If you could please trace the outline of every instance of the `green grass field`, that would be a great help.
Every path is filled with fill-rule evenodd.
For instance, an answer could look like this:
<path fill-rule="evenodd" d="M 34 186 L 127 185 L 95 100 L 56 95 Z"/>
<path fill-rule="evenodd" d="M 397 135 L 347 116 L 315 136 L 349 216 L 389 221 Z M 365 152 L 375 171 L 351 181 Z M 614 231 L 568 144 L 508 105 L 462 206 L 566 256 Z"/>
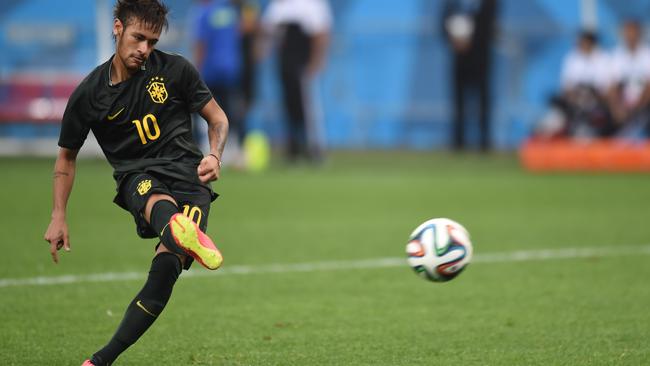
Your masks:
<path fill-rule="evenodd" d="M 219 243 L 226 260 L 222 275 L 209 275 L 197 265 L 177 283 L 173 297 L 162 316 L 143 338 L 117 360 L 119 365 L 650 365 L 650 175 L 563 174 L 535 175 L 522 172 L 513 156 L 382 153 L 336 153 L 323 168 L 277 166 L 262 175 L 225 170 L 215 189 L 223 195 L 213 204 L 208 233 Z M 108 340 L 121 319 L 122 313 L 144 280 L 123 275 L 134 272 L 146 275 L 155 242 L 137 239 L 131 217 L 112 203 L 114 188 L 110 167 L 103 161 L 81 160 L 68 212 L 73 252 L 63 254 L 59 265 L 53 264 L 43 238 L 51 208 L 52 159 L 1 159 L 0 166 L 3 175 L 0 199 L 2 204 L 0 278 L 0 365 L 78 365 Z M 429 283 L 417 277 L 407 265 L 373 266 L 373 259 L 402 258 L 408 235 L 420 222 L 433 217 L 449 217 L 463 223 L 472 234 L 477 261 L 454 281 L 442 284 Z M 551 254 L 567 248 L 583 249 L 592 255 L 559 259 L 534 257 L 516 262 L 512 252 L 546 250 Z M 30 283 L 35 276 L 50 280 L 69 274 L 72 283 L 40 285 Z M 95 283 L 88 275 L 114 273 L 115 279 Z M 504 257 L 499 261 L 480 260 L 497 254 Z"/>

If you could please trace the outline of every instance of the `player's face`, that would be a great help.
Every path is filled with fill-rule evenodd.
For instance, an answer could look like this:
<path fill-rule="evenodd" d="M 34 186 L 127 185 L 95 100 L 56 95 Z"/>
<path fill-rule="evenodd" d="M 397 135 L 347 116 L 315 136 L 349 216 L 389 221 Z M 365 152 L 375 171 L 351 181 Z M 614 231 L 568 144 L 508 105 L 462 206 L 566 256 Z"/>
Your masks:
<path fill-rule="evenodd" d="M 161 32 L 155 32 L 149 27 L 145 26 L 145 24 L 137 19 L 133 19 L 128 22 L 126 26 L 117 18 L 114 23 L 114 27 L 113 31 L 116 38 L 116 54 L 121 60 L 128 70 L 137 70 L 142 66 L 149 56 L 158 41 Z"/>

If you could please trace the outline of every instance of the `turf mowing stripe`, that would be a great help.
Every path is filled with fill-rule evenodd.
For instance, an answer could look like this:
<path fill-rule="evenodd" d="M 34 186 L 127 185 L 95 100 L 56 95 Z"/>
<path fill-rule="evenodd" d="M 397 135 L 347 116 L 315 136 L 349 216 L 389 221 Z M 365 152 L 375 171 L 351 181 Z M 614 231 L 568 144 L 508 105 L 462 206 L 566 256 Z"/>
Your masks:
<path fill-rule="evenodd" d="M 281 273 L 326 271 L 357 269 L 365 269 L 406 266 L 406 258 L 378 258 L 374 259 L 286 264 L 252 265 L 238 265 L 228 266 L 215 272 L 203 270 L 191 270 L 183 274 L 182 277 L 202 277 L 218 275 L 239 275 Z M 574 248 L 518 251 L 476 254 L 471 263 L 491 263 L 546 260 L 639 255 L 650 255 L 650 245 L 633 246 Z M 46 277 L 47 276 L 17 279 L 0 279 L 0 288 L 9 287 L 38 286 L 98 282 L 112 282 L 144 279 L 147 274 L 138 272 L 110 272 L 85 275 L 70 275 Z"/>

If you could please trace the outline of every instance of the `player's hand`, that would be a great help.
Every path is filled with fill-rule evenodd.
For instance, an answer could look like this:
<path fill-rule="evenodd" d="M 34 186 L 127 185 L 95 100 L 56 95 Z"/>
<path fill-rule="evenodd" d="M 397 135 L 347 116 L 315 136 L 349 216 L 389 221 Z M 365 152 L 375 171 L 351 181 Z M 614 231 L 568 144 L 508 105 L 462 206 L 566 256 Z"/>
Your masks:
<path fill-rule="evenodd" d="M 204 157 L 201 161 L 197 169 L 198 176 L 202 183 L 207 183 L 219 179 L 220 170 L 221 166 L 221 162 L 216 156 L 211 154 Z"/>
<path fill-rule="evenodd" d="M 53 218 L 49 225 L 45 234 L 44 238 L 50 245 L 50 252 L 55 263 L 58 263 L 58 250 L 63 248 L 68 252 L 71 250 L 68 232 L 68 228 L 67 224 L 64 219 Z"/>

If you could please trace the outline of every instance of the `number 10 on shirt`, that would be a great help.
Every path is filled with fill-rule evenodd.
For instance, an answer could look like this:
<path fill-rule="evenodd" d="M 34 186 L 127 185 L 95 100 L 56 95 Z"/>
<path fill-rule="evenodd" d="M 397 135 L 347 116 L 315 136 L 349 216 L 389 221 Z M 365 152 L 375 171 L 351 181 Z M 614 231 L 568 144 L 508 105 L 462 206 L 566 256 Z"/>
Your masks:
<path fill-rule="evenodd" d="M 158 125 L 156 117 L 152 114 L 146 114 L 142 120 L 133 120 L 132 122 L 136 127 L 141 141 L 143 145 L 148 143 L 150 141 L 154 141 L 160 137 L 160 129 Z"/>

